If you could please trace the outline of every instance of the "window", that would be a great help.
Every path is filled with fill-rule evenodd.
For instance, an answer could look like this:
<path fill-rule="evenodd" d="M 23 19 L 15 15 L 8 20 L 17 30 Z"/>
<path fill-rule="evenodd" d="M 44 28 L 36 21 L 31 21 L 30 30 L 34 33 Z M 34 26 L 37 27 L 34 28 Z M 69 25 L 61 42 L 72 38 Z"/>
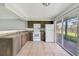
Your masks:
<path fill-rule="evenodd" d="M 76 53 L 77 45 L 76 47 L 77 41 L 77 22 L 78 22 L 77 18 L 73 18 L 69 19 L 65 21 L 64 22 L 63 26 L 64 24 L 63 28 L 64 26 L 63 32 L 64 30 L 63 36 L 64 34 L 64 47 L 69 51 L 75 55 L 76 55 Z"/>
<path fill-rule="evenodd" d="M 63 22 L 61 21 L 61 22 L 57 23 L 56 29 L 57 29 L 56 34 L 57 34 L 57 43 L 59 43 L 65 49 L 70 52 L 71 54 L 76 55 L 77 52 L 76 52 L 77 51 L 77 22 L 78 22 L 78 19 L 77 18 L 71 18 L 67 20 L 64 20 Z M 63 27 L 62 27 L 62 23 L 63 23 Z M 63 35 L 63 39 L 62 39 L 62 35 Z M 62 31 L 63 31 L 63 34 Z M 64 43 L 62 44 L 62 43 Z M 63 29 L 62 29 L 63 28 Z"/>
<path fill-rule="evenodd" d="M 57 27 L 56 25 L 57 30 L 56 35 L 57 33 L 57 42 L 60 44 L 62 44 L 62 32 L 61 34 L 62 23 L 61 22 L 57 23 Z"/>

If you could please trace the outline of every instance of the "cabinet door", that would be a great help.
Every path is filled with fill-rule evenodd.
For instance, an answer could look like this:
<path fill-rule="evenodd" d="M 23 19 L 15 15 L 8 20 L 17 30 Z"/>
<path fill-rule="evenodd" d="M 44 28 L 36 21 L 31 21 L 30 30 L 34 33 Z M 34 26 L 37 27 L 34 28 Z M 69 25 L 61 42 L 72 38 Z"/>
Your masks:
<path fill-rule="evenodd" d="M 23 33 L 21 35 L 21 46 L 23 47 L 25 45 L 26 41 L 26 35 L 27 34 Z"/>
<path fill-rule="evenodd" d="M 12 39 L 10 38 L 0 38 L 0 56 L 11 56 L 12 54 Z"/>

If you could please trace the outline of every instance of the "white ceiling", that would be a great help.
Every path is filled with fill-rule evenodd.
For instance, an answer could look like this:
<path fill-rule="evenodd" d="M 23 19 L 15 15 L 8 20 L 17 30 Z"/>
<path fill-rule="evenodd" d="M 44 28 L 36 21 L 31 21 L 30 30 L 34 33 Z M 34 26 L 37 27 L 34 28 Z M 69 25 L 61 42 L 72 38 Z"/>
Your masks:
<path fill-rule="evenodd" d="M 16 15 L 16 14 L 9 10 L 3 7 L 0 7 L 0 20 L 3 19 L 19 19 L 20 17 Z"/>
<path fill-rule="evenodd" d="M 15 13 L 19 16 L 22 17 L 27 20 L 30 19 L 38 19 L 49 18 L 53 17 L 52 18 L 54 17 L 65 10 L 66 10 L 72 6 L 73 5 L 75 4 L 69 3 L 50 3 L 52 4 L 46 7 L 43 5 L 41 4 L 43 3 L 7 3 L 5 4 L 6 8 L 7 8 L 14 12 Z"/>
<path fill-rule="evenodd" d="M 6 19 L 19 19 L 20 17 L 16 15 L 16 14 L 9 10 L 10 9 L 5 8 L 5 5 L 2 3 L 0 3 L 0 20 L 3 19 L 1 20 Z"/>
<path fill-rule="evenodd" d="M 25 16 L 29 18 L 41 18 L 54 17 L 55 16 L 64 10 L 72 5 L 71 3 L 53 3 L 50 5 L 46 7 L 40 3 L 14 3 L 11 5 L 15 6 L 15 4 L 19 12 L 19 8 Z"/>

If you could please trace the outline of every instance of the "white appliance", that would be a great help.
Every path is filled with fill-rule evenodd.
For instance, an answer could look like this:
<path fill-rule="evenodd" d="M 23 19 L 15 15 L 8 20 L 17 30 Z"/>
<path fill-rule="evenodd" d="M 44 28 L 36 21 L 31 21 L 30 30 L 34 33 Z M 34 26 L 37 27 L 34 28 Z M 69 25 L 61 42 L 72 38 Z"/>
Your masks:
<path fill-rule="evenodd" d="M 40 34 L 40 32 L 33 32 L 33 41 L 41 41 Z"/>
<path fill-rule="evenodd" d="M 40 29 L 41 25 L 39 24 L 35 24 L 33 25 L 34 27 L 33 37 L 33 41 L 41 41 L 41 36 Z"/>
<path fill-rule="evenodd" d="M 45 32 L 46 34 L 45 33 L 46 42 L 54 42 L 54 24 L 46 24 L 45 27 Z"/>

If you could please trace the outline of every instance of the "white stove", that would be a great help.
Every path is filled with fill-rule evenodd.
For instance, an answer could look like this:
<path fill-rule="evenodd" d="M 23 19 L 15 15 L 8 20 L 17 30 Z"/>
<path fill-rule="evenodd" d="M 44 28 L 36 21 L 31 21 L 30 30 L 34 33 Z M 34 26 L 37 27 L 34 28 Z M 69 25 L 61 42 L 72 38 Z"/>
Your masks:
<path fill-rule="evenodd" d="M 40 24 L 34 24 L 34 28 L 33 37 L 33 41 L 41 41 L 41 37 L 40 26 L 41 28 Z"/>

